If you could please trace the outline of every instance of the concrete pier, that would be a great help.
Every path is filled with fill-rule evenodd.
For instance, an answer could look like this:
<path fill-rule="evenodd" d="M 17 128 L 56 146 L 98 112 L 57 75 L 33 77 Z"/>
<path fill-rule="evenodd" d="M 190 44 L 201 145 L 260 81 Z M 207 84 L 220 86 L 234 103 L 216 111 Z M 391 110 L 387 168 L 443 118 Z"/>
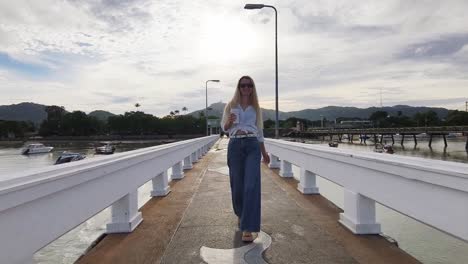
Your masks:
<path fill-rule="evenodd" d="M 141 212 L 144 220 L 132 233 L 107 235 L 93 248 L 78 260 L 77 263 L 420 263 L 416 260 L 380 235 L 355 235 L 338 223 L 339 215 L 342 211 L 319 194 L 305 195 L 297 190 L 297 181 L 293 178 L 280 177 L 278 169 L 270 169 L 262 163 L 262 234 L 254 243 L 246 244 L 241 241 L 241 232 L 237 227 L 237 219 L 232 211 L 228 171 L 226 163 L 227 139 L 223 139 L 189 170 L 184 172 L 184 179 L 170 182 L 171 193 L 164 197 L 154 197 L 142 207 Z"/>

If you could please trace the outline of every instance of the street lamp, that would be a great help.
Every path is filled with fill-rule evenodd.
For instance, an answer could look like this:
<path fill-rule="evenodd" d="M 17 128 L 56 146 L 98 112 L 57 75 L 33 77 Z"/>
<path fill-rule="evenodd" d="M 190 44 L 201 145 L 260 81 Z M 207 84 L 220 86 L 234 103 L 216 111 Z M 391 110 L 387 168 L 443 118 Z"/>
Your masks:
<path fill-rule="evenodd" d="M 265 7 L 268 7 L 274 9 L 275 13 L 275 53 L 276 75 L 275 100 L 275 111 L 276 115 L 275 124 L 275 138 L 279 138 L 279 132 L 278 130 L 279 126 L 279 122 L 278 101 L 278 50 L 277 29 L 277 11 L 275 7 L 270 5 L 258 4 L 246 4 L 244 8 L 245 9 L 261 9 Z"/>
<path fill-rule="evenodd" d="M 206 128 L 206 134 L 208 137 L 208 127 L 207 110 L 208 106 L 207 93 L 207 86 L 208 82 L 220 82 L 220 80 L 207 80 L 206 83 L 205 87 L 206 89 L 206 101 L 205 112 Z"/>
<path fill-rule="evenodd" d="M 323 115 L 320 115 L 321 119 L 321 128 L 323 128 Z"/>

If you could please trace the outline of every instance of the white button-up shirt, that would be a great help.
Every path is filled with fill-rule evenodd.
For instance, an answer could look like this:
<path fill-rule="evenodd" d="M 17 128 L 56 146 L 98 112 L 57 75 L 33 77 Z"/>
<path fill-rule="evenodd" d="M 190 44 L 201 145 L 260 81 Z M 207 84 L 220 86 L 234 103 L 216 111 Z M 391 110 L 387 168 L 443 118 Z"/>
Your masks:
<path fill-rule="evenodd" d="M 243 131 L 246 133 L 251 133 L 256 134 L 259 142 L 264 142 L 263 129 L 258 129 L 256 121 L 256 111 L 254 107 L 249 105 L 244 111 L 239 103 L 236 107 L 233 107 L 233 109 L 239 109 L 239 118 L 238 123 L 234 123 L 226 132 L 228 132 L 230 137 L 234 135 L 239 131 Z M 224 113 L 221 123 L 224 131 L 224 125 L 227 121 L 230 113 Z"/>

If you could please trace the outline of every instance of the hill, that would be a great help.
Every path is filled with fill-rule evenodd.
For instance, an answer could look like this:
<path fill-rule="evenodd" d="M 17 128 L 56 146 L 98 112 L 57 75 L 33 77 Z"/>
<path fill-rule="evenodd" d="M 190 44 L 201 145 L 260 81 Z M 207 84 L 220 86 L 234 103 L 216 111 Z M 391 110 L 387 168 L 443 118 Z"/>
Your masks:
<path fill-rule="evenodd" d="M 431 110 L 436 112 L 441 119 L 446 118 L 449 110 L 444 108 L 424 107 L 415 107 L 403 105 L 397 105 L 389 107 L 373 107 L 367 108 L 347 107 L 331 106 L 315 109 L 306 109 L 298 111 L 285 112 L 279 111 L 279 119 L 284 120 L 291 117 L 295 117 L 312 120 L 320 120 L 322 115 L 326 120 L 333 120 L 339 117 L 346 117 L 350 118 L 355 117 L 363 119 L 367 119 L 372 113 L 379 110 L 388 112 L 392 116 L 396 116 L 400 110 L 402 114 L 410 117 L 419 112 L 425 112 Z M 30 103 L 19 103 L 21 104 L 6 105 L 0 106 L 0 120 L 31 121 L 36 124 L 40 124 L 43 120 L 47 118 L 47 114 L 45 111 L 45 105 Z M 208 116 L 222 117 L 225 103 L 221 102 L 217 102 L 210 105 L 208 112 Z M 102 110 L 97 110 L 89 113 L 90 116 L 94 116 L 101 120 L 106 120 L 110 116 L 114 116 L 115 114 Z M 264 120 L 270 119 L 275 120 L 275 110 L 269 109 L 262 109 Z M 198 118 L 200 113 L 205 111 L 201 109 L 188 114 Z"/>
<path fill-rule="evenodd" d="M 89 113 L 88 116 L 92 116 L 95 117 L 100 120 L 103 121 L 107 122 L 108 118 L 112 116 L 114 116 L 116 115 L 112 113 L 107 111 L 101 110 L 96 110 Z"/>
<path fill-rule="evenodd" d="M 306 109 L 298 111 L 285 112 L 279 111 L 279 119 L 284 120 L 291 117 L 301 118 L 311 120 L 320 120 L 322 115 L 326 120 L 333 120 L 339 117 L 344 117 L 351 118 L 355 117 L 363 119 L 367 119 L 373 112 L 380 111 L 385 111 L 393 116 L 398 115 L 400 110 L 402 114 L 410 117 L 419 112 L 425 112 L 431 110 L 437 113 L 440 119 L 446 118 L 449 110 L 444 108 L 426 107 L 415 107 L 404 105 L 394 105 L 396 106 L 382 107 L 373 107 L 367 108 L 347 107 L 331 106 L 315 109 Z M 223 111 L 226 103 L 219 102 L 210 105 L 211 110 L 208 111 L 208 115 L 211 116 L 222 117 Z M 270 119 L 275 121 L 275 110 L 262 108 L 263 118 L 265 120 Z M 204 109 L 189 113 L 195 117 L 198 117 L 200 112 L 204 112 Z"/>
<path fill-rule="evenodd" d="M 0 120 L 24 121 L 31 121 L 36 124 L 40 124 L 43 120 L 47 118 L 47 114 L 45 111 L 45 105 L 38 104 L 34 103 L 29 103 L 25 102 L 25 103 L 14 104 L 10 105 L 6 105 L 0 106 Z"/>

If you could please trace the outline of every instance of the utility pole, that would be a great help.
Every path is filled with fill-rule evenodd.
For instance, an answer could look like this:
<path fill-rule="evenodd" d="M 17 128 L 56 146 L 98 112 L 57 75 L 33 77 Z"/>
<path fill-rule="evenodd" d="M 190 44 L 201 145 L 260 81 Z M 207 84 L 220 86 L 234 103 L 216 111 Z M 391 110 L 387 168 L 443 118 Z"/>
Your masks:
<path fill-rule="evenodd" d="M 383 107 L 382 100 L 382 89 L 380 86 L 380 107 L 382 108 Z"/>

